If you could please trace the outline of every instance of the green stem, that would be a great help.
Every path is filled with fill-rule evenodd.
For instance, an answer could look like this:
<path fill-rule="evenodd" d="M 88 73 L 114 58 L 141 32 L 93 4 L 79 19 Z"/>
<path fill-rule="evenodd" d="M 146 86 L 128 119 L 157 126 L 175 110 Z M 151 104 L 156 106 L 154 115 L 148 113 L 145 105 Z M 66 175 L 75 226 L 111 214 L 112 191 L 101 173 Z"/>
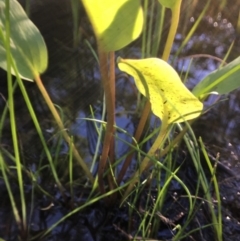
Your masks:
<path fill-rule="evenodd" d="M 10 181 L 9 183 L 8 177 L 6 171 L 7 167 L 5 163 L 1 151 L 0 153 L 0 167 L 3 176 L 2 177 L 6 186 L 8 194 L 12 208 L 14 217 L 16 222 L 19 229 L 20 231 L 22 228 L 22 221 L 20 216 L 18 210 L 16 203 L 14 199 L 14 194 L 11 188 Z"/>
<path fill-rule="evenodd" d="M 38 74 L 35 77 L 35 81 L 39 89 L 49 108 L 60 130 L 61 131 L 66 142 L 68 143 L 69 147 L 72 145 L 72 148 L 73 154 L 76 159 L 79 163 L 83 169 L 85 173 L 91 182 L 94 183 L 94 179 L 88 167 L 79 154 L 79 153 L 74 144 L 72 143 L 71 139 L 68 134 L 57 111 L 48 94 Z"/>
<path fill-rule="evenodd" d="M 221 241 L 222 241 L 222 217 L 221 200 L 219 190 L 218 182 L 215 174 L 215 170 L 212 165 L 210 160 L 209 159 L 208 155 L 203 142 L 202 141 L 201 136 L 199 140 L 201 149 L 205 158 L 210 171 L 212 175 L 212 178 L 216 196 L 217 202 L 217 212 L 216 212 L 211 203 L 212 199 L 212 197 L 210 193 L 209 186 L 206 187 L 203 185 L 205 188 L 205 192 L 208 197 L 209 202 L 210 201 L 209 205 L 209 209 L 211 213 L 213 221 L 213 222 L 215 225 L 213 226 L 217 237 L 218 239 L 216 240 Z"/>
<path fill-rule="evenodd" d="M 13 93 L 17 85 L 17 83 L 19 87 L 26 103 L 28 109 L 34 124 L 41 141 L 44 148 L 44 150 L 49 161 L 50 166 L 57 185 L 62 193 L 63 195 L 63 188 L 59 179 L 55 168 L 54 165 L 51 154 L 47 146 L 47 144 L 44 138 L 40 125 L 38 121 L 35 113 L 30 100 L 28 96 L 27 92 L 25 88 L 22 80 L 19 75 L 19 72 L 11 56 L 11 66 L 15 73 L 17 80 L 14 85 L 12 89 L 13 89 L 12 92 Z M 0 130 L 3 125 L 3 119 L 1 123 L 0 121 Z M 3 118 L 6 114 L 6 107 L 3 114 Z M 1 137 L 1 132 L 0 134 L 0 139 Z"/>
<path fill-rule="evenodd" d="M 149 19 L 149 23 L 147 29 L 148 30 L 147 37 L 146 50 L 146 54 L 145 52 L 146 57 L 150 57 L 151 55 L 152 42 L 151 44 L 152 37 L 152 33 L 153 35 L 152 31 L 153 25 L 154 13 L 154 9 L 155 5 L 153 1 L 151 5 L 150 6 L 150 8 L 151 6 L 149 14 L 150 15 Z"/>
<path fill-rule="evenodd" d="M 26 105 L 28 109 L 33 122 L 42 144 L 46 155 L 50 165 L 51 169 L 52 172 L 55 179 L 56 183 L 60 190 L 63 195 L 64 191 L 64 190 L 62 185 L 58 177 L 55 166 L 54 165 L 52 156 L 50 151 L 44 138 L 44 136 L 39 122 L 37 118 L 34 110 L 28 95 L 22 80 L 21 79 L 16 69 L 16 75 L 19 87 L 24 98 Z M 16 65 L 15 67 L 13 63 L 13 67 L 15 71 L 16 67 Z"/>
<path fill-rule="evenodd" d="M 11 58 L 10 37 L 10 1 L 8 0 L 6 2 L 5 0 L 6 7 L 5 16 L 6 14 L 6 19 L 5 23 L 6 33 L 5 46 L 6 52 L 7 66 L 7 70 L 8 92 L 8 101 L 10 116 L 10 120 L 11 130 L 13 145 L 14 153 L 16 164 L 18 182 L 20 194 L 21 203 L 22 219 L 22 233 L 24 234 L 27 229 L 27 224 L 26 226 L 27 218 L 26 209 L 26 205 L 24 193 L 23 180 L 22 170 L 20 156 L 19 148 L 18 144 L 17 131 L 15 115 L 14 103 L 13 92 L 13 86 L 11 70 Z"/>
<path fill-rule="evenodd" d="M 168 36 L 162 59 L 166 61 L 168 60 L 173 43 L 176 33 L 179 21 L 180 13 L 181 1 L 183 0 L 177 0 L 173 8 L 172 9 L 172 20 L 171 25 Z M 131 183 L 128 187 L 125 193 L 123 198 L 125 198 L 129 193 L 131 191 L 135 184 L 138 180 L 138 176 L 142 173 L 144 167 L 145 169 L 149 164 L 149 159 L 145 158 L 142 163 L 139 171 L 135 173 L 132 179 Z M 165 135 L 167 130 L 167 126 L 163 126 L 168 122 L 163 120 L 162 125 L 162 127 L 160 133 L 152 147 L 148 153 L 150 155 L 154 155 L 155 152 L 160 145 L 162 140 Z M 137 129 L 137 136 L 141 136 L 144 127 L 147 120 L 146 115 L 142 115 L 139 125 Z M 151 106 L 149 101 L 146 102 L 144 109 L 144 113 L 149 114 L 150 112 Z M 139 139 L 137 138 L 136 137 L 136 133 L 134 137 L 137 141 Z M 126 168 L 126 161 L 125 162 L 123 167 Z M 127 163 L 130 163 L 129 159 L 128 161 L 127 159 Z M 133 145 L 135 145 L 134 142 Z M 122 172 L 121 175 L 123 175 Z"/>
<path fill-rule="evenodd" d="M 155 34 L 156 36 L 154 42 L 153 40 L 153 45 L 151 53 L 152 56 L 157 56 L 157 55 L 162 38 L 163 27 L 165 14 L 165 7 L 159 4 L 157 16 L 158 19 L 156 23 L 156 27 Z"/>
<path fill-rule="evenodd" d="M 143 26 L 142 41 L 142 49 L 141 47 L 142 58 L 145 58 L 146 54 L 146 49 L 147 43 L 146 45 L 147 37 L 147 23 L 146 19 L 147 21 L 148 9 L 148 0 L 145 0 L 144 3 L 144 18 L 145 20 Z"/>
<path fill-rule="evenodd" d="M 167 115 L 165 115 L 162 121 L 162 124 L 160 132 L 157 137 L 155 141 L 152 146 L 148 152 L 146 156 L 141 163 L 139 168 L 135 173 L 132 178 L 131 177 L 130 183 L 123 196 L 122 201 L 127 197 L 134 187 L 134 186 L 139 180 L 139 178 L 143 172 L 149 166 L 150 162 L 149 156 L 150 157 L 154 156 L 156 151 L 160 148 L 167 134 L 169 125 L 168 124 Z M 167 113 L 166 111 L 167 111 L 165 104 L 164 106 L 164 112 Z"/>
<path fill-rule="evenodd" d="M 73 19 L 73 47 L 76 48 L 79 42 L 80 37 L 79 34 L 79 4 L 80 4 L 79 0 L 71 0 L 71 4 Z"/>
<path fill-rule="evenodd" d="M 184 39 L 181 45 L 178 49 L 176 53 L 175 52 L 175 56 L 178 56 L 181 51 L 186 45 L 189 41 L 190 39 L 193 35 L 199 25 L 200 21 L 202 20 L 205 15 L 211 1 L 212 0 L 208 0 L 208 1 L 205 6 L 201 13 L 197 19 L 193 26 L 187 35 Z"/>
<path fill-rule="evenodd" d="M 175 4 L 171 10 L 172 12 L 171 25 L 167 39 L 167 41 L 164 50 L 162 58 L 163 60 L 167 61 L 169 57 L 172 47 L 176 33 L 179 22 L 180 11 L 181 5 L 182 0 L 177 0 L 175 3 Z"/>

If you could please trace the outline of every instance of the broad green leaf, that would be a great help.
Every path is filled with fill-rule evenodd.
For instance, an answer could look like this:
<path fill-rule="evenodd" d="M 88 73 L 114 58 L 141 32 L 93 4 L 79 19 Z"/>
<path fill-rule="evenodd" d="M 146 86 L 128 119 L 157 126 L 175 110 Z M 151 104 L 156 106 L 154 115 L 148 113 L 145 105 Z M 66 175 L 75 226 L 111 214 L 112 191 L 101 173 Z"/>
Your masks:
<path fill-rule="evenodd" d="M 47 49 L 44 40 L 36 26 L 30 21 L 20 4 L 15 0 L 10 0 L 10 41 L 11 53 L 16 65 L 19 72 L 21 78 L 32 81 L 32 80 L 36 74 L 42 73 L 46 70 L 48 62 Z M 6 20 L 5 15 L 5 0 L 0 0 L 0 7 L 1 11 L 0 18 L 0 68 L 7 69 L 5 43 L 6 39 L 5 32 L 6 34 L 5 25 Z M 15 74 L 12 69 L 12 74 Z"/>
<path fill-rule="evenodd" d="M 202 97 L 213 92 L 220 94 L 226 94 L 240 87 L 240 57 L 239 57 L 234 60 L 225 66 L 220 69 L 213 72 L 207 76 L 197 85 L 195 87 L 193 90 L 193 94 L 198 97 Z"/>
<path fill-rule="evenodd" d="M 119 50 L 127 45 L 137 38 L 140 34 L 142 30 L 143 22 L 143 13 L 140 0 L 82 0 L 92 25 L 99 45 L 101 49 L 107 52 Z"/>
<path fill-rule="evenodd" d="M 176 71 L 166 62 L 160 59 L 156 58 L 151 58 L 139 60 L 135 60 L 125 59 L 118 58 L 118 67 L 123 71 L 127 73 L 133 77 L 135 81 L 137 87 L 140 92 L 150 100 L 152 108 L 153 113 L 157 116 L 162 120 L 166 116 L 169 124 L 175 122 L 181 122 L 195 118 L 199 116 L 203 108 L 203 104 L 185 87 Z"/>
<path fill-rule="evenodd" d="M 162 5 L 167 8 L 168 8 L 172 9 L 177 1 L 180 1 L 178 0 L 158 0 L 160 3 Z"/>

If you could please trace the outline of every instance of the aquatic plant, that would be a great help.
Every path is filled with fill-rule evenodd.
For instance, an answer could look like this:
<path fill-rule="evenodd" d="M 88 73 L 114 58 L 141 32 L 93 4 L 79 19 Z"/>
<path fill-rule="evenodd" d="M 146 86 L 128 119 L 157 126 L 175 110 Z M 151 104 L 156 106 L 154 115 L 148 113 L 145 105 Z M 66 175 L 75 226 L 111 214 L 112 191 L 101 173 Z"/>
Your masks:
<path fill-rule="evenodd" d="M 64 191 L 36 116 L 21 79 L 35 82 L 43 96 L 63 136 L 69 147 L 71 164 L 73 156 L 78 161 L 86 176 L 91 182 L 93 192 L 100 189 L 100 195 L 91 199 L 85 204 L 66 215 L 43 234 L 46 235 L 62 221 L 90 204 L 117 193 L 122 196 L 122 203 L 130 196 L 134 189 L 139 189 L 138 185 L 142 173 L 154 165 L 164 169 L 167 173 L 165 185 L 159 192 L 157 203 L 161 206 L 169 183 L 173 179 L 177 180 L 183 187 L 188 195 L 189 201 L 189 220 L 193 209 L 193 201 L 187 186 L 176 176 L 177 170 L 173 171 L 160 162 L 155 156 L 156 150 L 161 149 L 160 157 L 167 156 L 165 161 L 171 161 L 171 152 L 180 140 L 184 137 L 196 168 L 200 174 L 199 181 L 211 206 L 211 198 L 208 184 L 200 163 L 198 148 L 198 143 L 190 129 L 191 120 L 196 118 L 203 113 L 203 102 L 209 94 L 226 94 L 240 86 L 238 77 L 240 70 L 240 57 L 207 76 L 190 92 L 182 82 L 178 74 L 170 64 L 169 58 L 179 21 L 181 0 L 158 0 L 163 14 L 166 7 L 171 9 L 172 15 L 170 29 L 162 57 L 157 59 L 157 43 L 151 50 L 149 37 L 151 33 L 147 34 L 147 16 L 148 0 L 144 1 L 144 8 L 139 0 L 82 0 L 97 39 L 99 67 L 106 99 L 107 115 L 106 131 L 104 137 L 102 154 L 99 163 L 97 177 L 94 177 L 75 146 L 74 141 L 67 131 L 57 110 L 42 83 L 40 76 L 47 68 L 47 50 L 41 34 L 29 19 L 16 0 L 1 0 L 0 5 L 2 12 L 0 19 L 1 26 L 0 31 L 0 67 L 7 71 L 8 77 L 8 100 L 15 159 L 21 200 L 21 218 L 18 212 L 6 173 L 7 167 L 1 155 L 0 160 L 2 173 L 7 187 L 15 217 L 20 229 L 27 230 L 27 220 L 22 173 L 23 169 L 20 157 L 16 131 L 16 122 L 14 114 L 14 85 L 12 79 L 12 75 L 16 76 L 18 84 L 23 94 L 30 113 L 49 161 L 54 178 L 61 192 Z M 142 32 L 143 42 L 143 59 L 124 59 L 120 57 L 117 60 L 118 68 L 134 78 L 136 86 L 146 102 L 145 106 L 142 111 L 142 117 L 140 121 L 128 153 L 119 175 L 115 176 L 113 169 L 116 164 L 114 158 L 115 128 L 115 56 L 114 52 L 125 47 L 139 37 Z M 147 154 L 137 147 L 149 114 L 151 110 L 161 121 L 161 127 L 156 129 L 157 137 Z M 124 185 L 120 185 L 131 161 L 134 150 L 144 157 L 135 173 Z M 210 208 L 216 234 L 218 240 L 222 240 L 221 212 L 219 200 L 217 214 Z M 209 165 L 209 169 L 214 177 L 214 170 L 209 161 L 203 144 L 200 139 L 200 146 Z M 180 130 L 179 135 L 172 140 L 170 136 L 171 130 L 177 126 Z M 156 29 L 157 36 L 161 36 L 163 18 L 159 15 L 159 29 Z M 216 178 L 214 179 L 214 185 L 220 201 Z M 181 227 L 175 237 L 183 237 Z M 75 46 L 79 40 L 76 33 L 75 35 Z M 108 186 L 105 185 L 105 174 L 108 178 Z M 147 214 L 142 221 L 147 223 Z M 183 129 L 179 123 L 186 123 Z M 155 206 L 151 214 L 155 216 Z M 78 26 L 75 25 L 75 34 Z M 115 196 L 111 201 L 116 200 Z"/>

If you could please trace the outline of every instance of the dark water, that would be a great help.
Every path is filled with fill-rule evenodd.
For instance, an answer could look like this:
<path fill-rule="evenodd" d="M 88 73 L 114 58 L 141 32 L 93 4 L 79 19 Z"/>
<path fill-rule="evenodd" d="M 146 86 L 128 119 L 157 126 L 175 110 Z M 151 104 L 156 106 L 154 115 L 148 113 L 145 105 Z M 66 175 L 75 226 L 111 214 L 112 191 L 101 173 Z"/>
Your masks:
<path fill-rule="evenodd" d="M 89 188 L 83 186 L 80 169 L 76 168 L 73 173 L 75 184 L 72 196 L 68 182 L 69 178 L 65 171 L 68 164 L 68 146 L 60 139 L 50 114 L 35 85 L 27 82 L 25 84 L 36 111 L 53 156 L 57 157 L 58 171 L 65 188 L 64 196 L 60 194 L 52 176 L 40 142 L 19 89 L 16 90 L 16 111 L 18 130 L 18 137 L 21 144 L 21 154 L 28 171 L 24 177 L 29 223 L 29 237 L 36 237 L 32 240 L 127 240 L 126 233 L 129 228 L 129 223 L 133 223 L 131 236 L 136 230 L 141 218 L 135 214 L 129 217 L 128 207 L 108 207 L 102 202 L 96 203 L 76 213 L 57 226 L 48 236 L 40 238 L 40 234 L 72 210 L 86 203 L 90 192 Z M 82 8 L 80 8 L 80 16 L 82 40 L 78 46 L 73 49 L 71 9 L 69 4 L 65 0 L 51 2 L 35 1 L 31 17 L 42 33 L 46 41 L 49 52 L 49 69 L 42 77 L 44 84 L 49 92 L 54 103 L 61 107 L 66 126 L 74 136 L 75 142 L 86 162 L 90 165 L 94 155 L 97 136 L 92 122 L 83 119 L 92 118 L 89 106 L 93 107 L 95 118 L 101 118 L 103 98 L 103 94 L 98 67 L 96 61 L 84 40 L 88 41 L 96 48 L 91 28 Z M 240 94 L 238 90 L 225 97 L 225 101 L 220 102 L 194 125 L 197 136 L 201 135 L 211 155 L 215 156 L 219 152 L 221 162 L 232 171 L 228 173 L 224 168 L 220 169 L 219 176 L 223 207 L 224 240 L 240 240 L 240 206 L 239 163 L 240 141 L 239 128 Z M 223 58 L 233 40 L 236 40 L 233 49 L 227 61 L 231 61 L 240 54 L 240 33 L 236 26 L 240 7 L 240 3 L 231 4 L 229 0 L 221 11 L 217 0 L 211 2 L 210 7 L 196 32 L 173 65 L 179 72 L 186 71 L 192 54 L 206 54 Z M 116 86 L 116 113 L 117 117 L 116 124 L 130 134 L 134 133 L 140 114 L 136 112 L 137 94 L 133 81 L 117 71 Z M 23 240 L 31 240 L 19 233 L 16 225 L 3 179 L 0 179 L 1 200 L 0 205 L 0 236 L 6 240 L 18 240 L 18 236 Z M 183 5 L 183 13 L 174 48 L 175 52 L 205 5 L 202 1 L 185 1 Z M 205 76 L 219 66 L 219 62 L 214 59 L 199 56 L 193 59 L 187 85 L 191 88 Z M 174 202 L 173 196 L 181 194 L 182 190 L 176 183 L 172 183 L 165 204 L 166 216 L 174 220 L 181 212 L 185 213 L 189 203 L 184 199 L 179 199 L 178 203 Z M 9 165 L 14 165 L 6 151 L 13 153 L 9 126 L 6 121 L 1 140 L 1 149 Z M 141 44 L 139 40 L 125 50 L 115 54 L 130 58 L 139 56 Z M 194 190 L 195 185 L 190 182 L 196 178 L 190 164 L 186 163 L 181 174 L 182 178 Z M 2 112 L 7 97 L 6 76 L 2 71 L 0 107 Z M 208 223 L 208 216 L 205 209 L 201 207 L 202 211 L 188 229 L 198 228 L 198 221 L 203 225 Z M 168 224 L 162 224 L 156 237 L 160 239 L 171 239 L 173 234 L 170 229 Z M 11 177 L 11 186 L 15 195 L 18 208 L 20 209 L 19 193 L 16 179 Z M 122 141 L 117 140 L 117 158 L 127 151 L 127 147 Z M 202 240 L 212 240 L 212 229 L 202 231 Z M 130 142 L 130 137 L 118 130 L 117 135 Z M 34 183 L 27 173 L 33 173 L 37 179 Z M 38 173 L 38 167 L 41 163 L 47 167 Z M 183 226 L 185 219 L 184 215 L 177 222 Z M 197 234 L 185 240 L 199 240 Z M 139 201 L 141 207 L 145 197 L 144 192 Z M 60 141 L 60 148 L 57 154 L 56 150 Z M 39 185 L 44 189 L 45 193 L 40 190 Z M 130 173 L 134 165 L 128 169 Z M 159 55 L 163 52 L 160 47 Z"/>

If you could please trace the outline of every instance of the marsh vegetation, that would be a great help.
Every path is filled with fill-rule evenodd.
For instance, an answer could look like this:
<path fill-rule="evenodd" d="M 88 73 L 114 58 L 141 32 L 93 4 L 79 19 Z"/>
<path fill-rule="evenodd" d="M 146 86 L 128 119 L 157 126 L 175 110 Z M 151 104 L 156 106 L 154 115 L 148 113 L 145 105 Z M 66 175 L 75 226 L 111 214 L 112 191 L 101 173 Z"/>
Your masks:
<path fill-rule="evenodd" d="M 13 0 L 0 0 L 2 10 L 0 38 L 1 63 L 0 104 L 0 197 L 0 239 L 7 240 L 191 240 L 238 240 L 240 236 L 239 160 L 239 100 L 239 82 L 240 60 L 239 15 L 240 5 L 216 0 L 196 1 L 189 0 L 183 1 L 146 0 L 142 1 L 122 0 L 115 4 L 111 1 L 102 0 L 100 6 L 97 0 L 20 1 L 24 10 Z"/>

